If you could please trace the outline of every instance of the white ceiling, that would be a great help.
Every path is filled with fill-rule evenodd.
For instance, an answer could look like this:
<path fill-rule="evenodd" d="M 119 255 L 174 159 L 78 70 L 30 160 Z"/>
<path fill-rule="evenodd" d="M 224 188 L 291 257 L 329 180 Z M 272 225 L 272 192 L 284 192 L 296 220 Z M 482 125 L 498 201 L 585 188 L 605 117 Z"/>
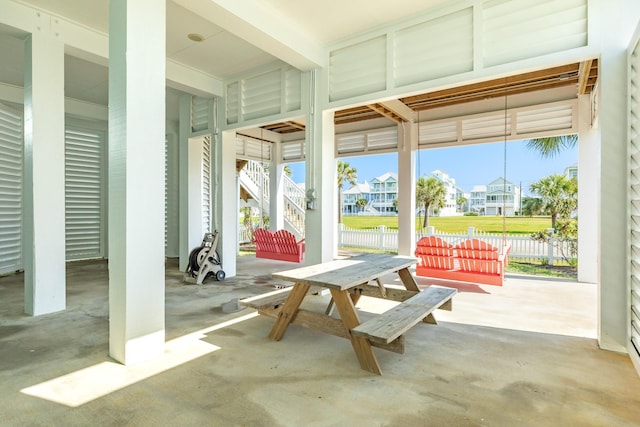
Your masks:
<path fill-rule="evenodd" d="M 269 11 L 294 32 L 305 35 L 312 44 L 323 47 L 335 42 L 412 16 L 452 0 L 397 0 L 392 2 L 372 0 L 243 0 L 250 4 Z M 192 5 L 191 0 L 181 1 L 182 6 L 167 0 L 167 57 L 185 65 L 222 79 L 274 62 L 277 58 L 246 41 L 228 29 L 224 29 L 187 9 Z M 67 55 L 65 59 L 65 91 L 67 96 L 85 101 L 106 105 L 108 94 L 108 73 L 106 67 Z M 19 0 L 18 2 L 76 22 L 104 34 L 108 34 L 108 0 Z M 21 86 L 23 79 L 23 63 L 22 40 L 24 33 L 0 26 L 0 82 Z M 187 38 L 188 33 L 198 33 L 205 37 L 203 42 L 195 43 Z M 178 112 L 167 111 L 170 118 Z"/>

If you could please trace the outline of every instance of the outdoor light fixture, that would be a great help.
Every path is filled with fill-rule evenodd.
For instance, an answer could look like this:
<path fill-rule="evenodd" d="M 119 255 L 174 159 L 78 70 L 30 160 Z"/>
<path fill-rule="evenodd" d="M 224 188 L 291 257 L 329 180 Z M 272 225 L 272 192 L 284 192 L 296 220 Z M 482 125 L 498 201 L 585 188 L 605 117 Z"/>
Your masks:
<path fill-rule="evenodd" d="M 196 33 L 190 33 L 186 36 L 192 41 L 197 42 L 201 42 L 205 39 L 203 35 Z"/>

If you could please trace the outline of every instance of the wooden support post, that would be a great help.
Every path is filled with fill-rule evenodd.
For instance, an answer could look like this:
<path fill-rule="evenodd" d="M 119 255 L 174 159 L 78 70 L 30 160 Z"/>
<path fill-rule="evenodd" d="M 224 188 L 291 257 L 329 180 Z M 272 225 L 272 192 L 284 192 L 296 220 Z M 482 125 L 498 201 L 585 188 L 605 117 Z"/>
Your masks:
<path fill-rule="evenodd" d="M 378 375 L 383 375 L 370 343 L 366 338 L 356 337 L 352 335 L 351 340 L 352 345 L 360 363 L 361 368 Z M 345 326 L 350 331 L 361 323 L 360 322 L 352 300 L 346 291 L 342 291 L 331 289 L 331 293 L 340 314 L 342 320 Z"/>
<path fill-rule="evenodd" d="M 386 293 L 386 289 L 383 284 L 381 280 L 378 277 L 376 280 L 378 287 L 380 291 L 380 295 L 384 298 L 386 299 L 387 297 Z"/>
<path fill-rule="evenodd" d="M 287 328 L 295 316 L 301 303 L 310 287 L 309 285 L 301 283 L 296 283 L 290 293 L 288 297 L 284 303 L 281 311 L 269 334 L 269 338 L 276 341 L 281 340 Z"/>
<path fill-rule="evenodd" d="M 420 290 L 413 276 L 408 269 L 409 268 L 404 268 L 400 270 L 399 269 L 398 274 L 399 276 L 406 289 L 412 291 L 420 291 Z"/>

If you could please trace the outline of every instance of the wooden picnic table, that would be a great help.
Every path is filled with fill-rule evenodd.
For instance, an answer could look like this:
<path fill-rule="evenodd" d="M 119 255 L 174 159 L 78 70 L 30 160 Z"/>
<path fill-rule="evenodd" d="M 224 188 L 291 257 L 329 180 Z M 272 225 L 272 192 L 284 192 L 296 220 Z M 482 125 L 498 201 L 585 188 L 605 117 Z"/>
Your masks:
<path fill-rule="evenodd" d="M 288 327 L 292 323 L 330 334 L 350 339 L 362 369 L 381 375 L 381 369 L 373 351 L 373 346 L 400 353 L 404 352 L 404 333 L 413 326 L 421 321 L 436 323 L 432 313 L 436 308 L 451 309 L 451 299 L 457 290 L 445 288 L 428 288 L 428 292 L 421 292 L 408 268 L 418 261 L 411 257 L 396 256 L 381 254 L 368 254 L 274 273 L 273 278 L 294 282 L 294 286 L 279 293 L 262 298 L 256 297 L 244 300 L 242 304 L 259 309 L 259 313 L 276 319 L 268 337 L 277 341 L 281 340 Z M 301 303 L 311 289 L 329 289 L 341 319 L 299 308 Z M 403 303 L 367 322 L 361 323 L 355 307 L 358 300 L 362 295 L 388 299 Z M 404 289 L 383 286 L 381 277 L 397 272 Z"/>

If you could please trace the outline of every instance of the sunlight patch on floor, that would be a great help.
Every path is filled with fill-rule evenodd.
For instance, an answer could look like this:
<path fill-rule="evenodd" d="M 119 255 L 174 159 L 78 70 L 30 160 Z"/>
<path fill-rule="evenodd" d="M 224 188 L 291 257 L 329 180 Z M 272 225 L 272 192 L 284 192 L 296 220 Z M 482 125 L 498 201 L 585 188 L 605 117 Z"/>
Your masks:
<path fill-rule="evenodd" d="M 24 394 L 43 399 L 71 407 L 77 407 L 158 374 L 220 349 L 220 347 L 208 343 L 202 340 L 207 333 L 256 317 L 259 313 L 255 312 L 247 315 L 200 330 L 166 342 L 164 353 L 153 359 L 130 366 L 126 366 L 116 362 L 106 361 L 41 383 L 21 390 Z"/>

